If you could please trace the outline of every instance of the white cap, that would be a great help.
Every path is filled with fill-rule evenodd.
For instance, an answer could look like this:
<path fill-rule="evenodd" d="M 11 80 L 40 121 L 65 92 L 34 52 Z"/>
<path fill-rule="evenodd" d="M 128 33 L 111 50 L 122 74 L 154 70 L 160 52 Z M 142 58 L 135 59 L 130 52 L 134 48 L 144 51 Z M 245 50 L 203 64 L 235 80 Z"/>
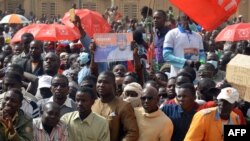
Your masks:
<path fill-rule="evenodd" d="M 236 89 L 231 87 L 226 87 L 228 88 L 223 88 L 220 93 L 217 97 L 218 101 L 219 99 L 223 99 L 227 101 L 232 104 L 233 104 L 238 101 L 239 101 L 239 94 L 237 90 Z"/>
<path fill-rule="evenodd" d="M 51 86 L 52 76 L 46 75 L 44 75 L 40 77 L 38 81 L 38 89 L 43 88 L 50 88 Z"/>

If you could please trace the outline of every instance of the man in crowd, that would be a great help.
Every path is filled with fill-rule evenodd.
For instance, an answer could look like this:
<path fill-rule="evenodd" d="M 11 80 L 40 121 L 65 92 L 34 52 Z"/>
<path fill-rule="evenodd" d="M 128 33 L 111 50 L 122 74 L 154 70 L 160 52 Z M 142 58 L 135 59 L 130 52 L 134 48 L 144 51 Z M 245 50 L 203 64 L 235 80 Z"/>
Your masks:
<path fill-rule="evenodd" d="M 187 141 L 201 141 L 199 140 L 208 141 L 223 141 L 224 139 L 224 132 L 223 134 L 224 129 L 224 125 L 239 125 L 240 123 L 239 117 L 233 112 L 232 111 L 236 103 L 239 99 L 239 94 L 236 89 L 235 89 L 231 87 L 227 87 L 227 88 L 222 89 L 220 93 L 217 98 L 218 102 L 218 106 L 217 107 L 205 109 L 198 112 L 194 115 L 192 122 L 184 140 Z"/>
<path fill-rule="evenodd" d="M 85 140 L 100 141 L 110 141 L 110 135 L 109 126 L 107 120 L 97 114 L 92 112 L 91 108 L 95 101 L 95 94 L 91 88 L 87 87 L 83 87 L 77 90 L 76 97 L 77 111 L 65 114 L 62 118 L 62 119 L 68 126 L 69 136 L 69 140 L 72 141 L 81 141 Z"/>
<path fill-rule="evenodd" d="M 194 114 L 196 113 L 196 109 L 198 108 L 198 104 L 195 103 L 195 89 L 193 84 L 189 83 L 185 83 L 180 85 L 179 86 L 179 87 L 176 94 L 177 94 L 176 98 L 177 98 L 178 105 L 176 104 L 169 104 L 165 105 L 162 107 L 162 111 L 172 120 L 174 127 L 173 135 L 171 141 L 183 141 L 184 138 L 191 122 Z"/>
<path fill-rule="evenodd" d="M 213 79 L 216 72 L 215 67 L 210 63 L 207 63 L 203 64 L 199 67 L 198 72 L 199 79 L 208 78 Z"/>
<path fill-rule="evenodd" d="M 60 109 L 59 105 L 53 102 L 50 102 L 45 104 L 43 109 L 42 116 L 33 120 L 33 132 L 34 140 L 37 141 L 53 141 L 51 140 L 69 141 L 68 138 L 68 133 L 66 124 L 65 124 L 61 121 L 60 120 Z"/>
<path fill-rule="evenodd" d="M 214 65 L 215 69 L 215 74 L 213 80 L 217 83 L 218 83 L 225 79 L 225 72 L 221 71 L 219 68 L 219 59 L 216 53 L 212 52 L 208 52 L 207 55 L 207 63 L 210 63 Z"/>
<path fill-rule="evenodd" d="M 97 79 L 94 75 L 91 75 L 84 77 L 82 81 L 83 82 L 81 82 L 79 87 L 88 87 L 92 89 L 95 94 L 95 99 L 97 99 L 96 85 Z"/>
<path fill-rule="evenodd" d="M 199 105 L 203 105 L 205 103 L 209 101 L 213 101 L 215 96 L 215 100 L 218 94 L 219 89 L 215 88 L 216 84 L 215 83 L 212 79 L 208 78 L 204 78 L 199 81 L 198 81 L 196 89 L 196 97 L 197 95 L 196 101 Z"/>
<path fill-rule="evenodd" d="M 152 87 L 147 87 L 143 89 L 143 94 L 141 98 L 142 107 L 138 108 L 135 109 L 135 113 L 139 129 L 139 137 L 138 141 L 170 141 L 173 131 L 173 124 L 171 120 L 160 110 L 159 111 L 158 104 L 159 100 L 158 93 L 156 89 Z"/>
<path fill-rule="evenodd" d="M 0 104 L 3 100 L 5 95 L 8 90 L 14 88 L 18 89 L 22 92 L 23 96 L 23 100 L 22 103 L 21 108 L 24 112 L 26 114 L 29 116 L 34 118 L 39 116 L 39 111 L 38 107 L 36 103 L 37 102 L 33 95 L 24 90 L 23 91 L 22 84 L 22 75 L 16 73 L 12 71 L 12 73 L 10 70 L 6 70 L 8 71 L 5 75 L 3 81 L 3 92 L 5 92 L 0 95 Z"/>
<path fill-rule="evenodd" d="M 155 57 L 155 63 L 153 67 L 157 70 L 160 70 L 161 66 L 164 64 L 163 53 L 163 46 L 164 38 L 167 33 L 169 30 L 165 25 L 165 23 L 167 19 L 166 13 L 162 10 L 158 10 L 154 12 L 153 16 L 154 28 L 155 28 L 154 39 L 153 43 L 154 47 Z"/>
<path fill-rule="evenodd" d="M 92 108 L 93 112 L 97 113 L 106 118 L 109 122 L 110 133 L 111 141 L 120 141 L 124 140 L 129 141 L 137 141 L 139 133 L 135 115 L 132 106 L 128 103 L 115 96 L 115 75 L 111 72 L 103 72 L 98 76 L 96 88 L 100 97 L 101 98 L 96 100 Z"/>
<path fill-rule="evenodd" d="M 166 102 L 167 104 L 167 101 L 171 100 L 175 98 L 176 97 L 175 86 L 176 78 L 174 77 L 170 77 L 172 78 L 169 78 L 166 89 L 168 97 L 168 98 Z"/>
<path fill-rule="evenodd" d="M 52 76 L 52 77 L 56 75 L 58 71 L 60 64 L 60 60 L 58 56 L 54 53 L 52 52 L 50 52 L 46 54 L 44 58 L 43 65 L 44 74 L 47 75 Z"/>
<path fill-rule="evenodd" d="M 141 85 L 135 82 L 133 82 L 128 84 L 127 84 L 124 89 L 123 92 L 122 97 L 124 101 L 131 103 L 131 104 L 134 108 L 139 107 L 141 107 L 141 103 L 140 98 L 141 97 L 143 92 L 142 93 L 142 89 Z"/>
<path fill-rule="evenodd" d="M 54 53 L 53 52 L 49 52 L 44 56 L 43 63 L 43 67 L 44 75 L 40 76 L 39 79 L 44 79 L 55 76 L 57 74 L 60 64 L 60 60 L 58 56 Z M 38 89 L 36 93 L 36 98 L 39 100 L 43 98 L 43 97 L 40 92 L 40 89 Z M 38 82 L 38 86 L 40 85 Z M 40 80 L 39 82 L 41 82 Z"/>
<path fill-rule="evenodd" d="M 40 90 L 40 93 L 43 99 L 50 98 L 52 95 L 51 89 L 49 88 L 51 88 L 51 84 L 52 76 L 47 75 L 43 75 L 45 76 L 40 77 L 38 82 L 38 86 L 37 89 Z"/>
<path fill-rule="evenodd" d="M 53 102 L 57 103 L 60 107 L 60 116 L 65 115 L 63 114 L 68 113 L 76 110 L 76 106 L 73 100 L 68 97 L 68 93 L 69 89 L 68 82 L 69 84 L 67 77 L 63 75 L 57 74 L 59 75 L 55 75 L 52 79 L 51 86 L 51 91 L 53 95 L 52 97 L 46 99 L 42 99 L 38 101 L 38 104 L 40 108 L 41 111 L 43 107 L 47 102 Z"/>
<path fill-rule="evenodd" d="M 20 109 L 22 104 L 23 98 L 23 96 L 20 90 L 16 89 L 11 89 L 7 91 L 5 95 L 2 103 L 0 109 L 1 114 L 2 114 L 0 118 L 0 140 L 3 141 L 33 141 L 33 136 L 32 119 L 28 116 Z"/>
<path fill-rule="evenodd" d="M 115 76 L 116 84 L 116 92 L 117 96 L 120 96 L 122 93 L 122 85 L 124 78 L 124 76 L 127 71 L 127 70 L 125 66 L 121 64 L 118 64 L 114 66 L 113 70 L 112 70 Z"/>
<path fill-rule="evenodd" d="M 202 37 L 197 33 L 193 31 L 189 28 L 189 24 L 190 20 L 186 15 L 181 15 L 179 18 L 179 23 L 177 28 L 173 29 L 166 34 L 163 47 L 163 55 L 164 59 L 166 62 L 171 64 L 170 77 L 175 76 L 176 76 L 180 69 L 184 67 L 185 66 L 189 66 L 194 67 L 194 66 L 198 67 L 200 63 L 200 61 L 205 62 L 205 53 L 203 47 Z"/>
<path fill-rule="evenodd" d="M 32 40 L 34 41 L 31 41 L 29 50 L 30 56 L 29 58 L 23 60 L 21 64 L 24 69 L 25 72 L 31 73 L 37 76 L 39 76 L 43 74 L 43 62 L 41 56 L 43 48 L 43 44 L 42 42 L 37 40 Z"/>
<path fill-rule="evenodd" d="M 24 49 L 21 55 L 19 56 L 22 58 L 28 58 L 29 56 L 29 50 L 31 41 L 35 40 L 34 39 L 34 36 L 30 33 L 24 33 L 21 37 L 21 43 Z M 17 60 L 18 62 L 18 59 Z"/>
<path fill-rule="evenodd" d="M 175 94 L 177 94 L 177 92 L 179 88 L 179 86 L 185 83 L 191 83 L 193 82 L 192 75 L 189 74 L 191 73 L 183 72 L 179 72 L 177 76 L 176 76 L 174 88 Z M 175 98 L 171 98 L 173 99 L 167 101 L 166 104 L 178 104 L 178 101 L 176 95 Z"/>

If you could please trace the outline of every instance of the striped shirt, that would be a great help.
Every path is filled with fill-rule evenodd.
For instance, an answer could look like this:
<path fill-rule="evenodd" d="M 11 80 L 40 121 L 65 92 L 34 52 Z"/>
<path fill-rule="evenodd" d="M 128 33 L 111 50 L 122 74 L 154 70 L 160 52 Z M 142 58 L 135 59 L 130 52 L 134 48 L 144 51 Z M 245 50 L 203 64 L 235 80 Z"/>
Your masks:
<path fill-rule="evenodd" d="M 49 134 L 45 131 L 43 127 L 41 118 L 37 118 L 33 120 L 33 131 L 34 141 L 69 141 L 68 138 L 68 133 L 66 124 L 62 123 L 64 122 L 58 121 L 60 122 L 56 125 L 57 126 L 53 128 L 51 134 Z"/>
<path fill-rule="evenodd" d="M 24 99 L 23 99 L 21 108 L 24 112 L 24 113 L 33 118 L 37 118 L 39 115 L 39 110 L 38 106 L 36 102 L 37 102 L 37 100 L 33 95 L 29 93 L 23 88 L 22 89 L 21 88 L 22 92 Z M 5 91 L 4 93 L 0 94 L 0 106 L 3 101 L 4 97 L 6 93 Z"/>

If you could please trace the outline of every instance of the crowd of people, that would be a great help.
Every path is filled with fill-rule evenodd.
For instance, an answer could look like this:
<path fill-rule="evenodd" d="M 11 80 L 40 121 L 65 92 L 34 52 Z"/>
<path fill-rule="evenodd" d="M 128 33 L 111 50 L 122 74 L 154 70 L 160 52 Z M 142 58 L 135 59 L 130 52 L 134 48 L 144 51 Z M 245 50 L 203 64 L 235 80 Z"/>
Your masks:
<path fill-rule="evenodd" d="M 130 45 L 133 53 L 133 60 L 110 62 L 95 62 L 94 58 L 96 49 L 95 41 L 89 37 L 81 26 L 81 22 L 77 14 L 74 23 L 80 31 L 81 36 L 79 40 L 73 41 L 63 41 L 53 42 L 36 40 L 31 33 L 24 33 L 18 43 L 10 44 L 11 37 L 23 26 L 5 24 L 0 26 L 0 76 L 1 80 L 0 109 L 0 141 L 7 141 L 124 141 L 223 141 L 224 133 L 224 125 L 250 125 L 250 103 L 240 98 L 239 93 L 225 78 L 227 64 L 237 54 L 250 55 L 250 42 L 246 41 L 232 42 L 215 42 L 215 38 L 221 28 L 208 32 L 183 13 L 175 17 L 171 6 L 167 11 L 159 10 L 153 11 L 150 7 L 144 6 L 141 10 L 142 19 L 123 17 L 117 7 L 108 8 L 103 16 L 112 27 L 111 33 L 120 33 L 129 32 L 133 34 L 133 40 Z M 242 16 L 224 24 L 229 24 L 242 21 Z M 47 18 L 44 14 L 41 20 L 31 19 L 35 22 L 46 22 Z M 61 22 L 59 18 L 53 22 Z"/>

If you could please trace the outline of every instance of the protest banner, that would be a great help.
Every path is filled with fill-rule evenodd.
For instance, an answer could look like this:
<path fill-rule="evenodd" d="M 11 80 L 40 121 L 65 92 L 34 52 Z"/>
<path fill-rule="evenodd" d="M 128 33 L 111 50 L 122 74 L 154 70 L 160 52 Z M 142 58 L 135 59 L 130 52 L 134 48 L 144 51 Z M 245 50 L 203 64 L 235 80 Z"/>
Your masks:
<path fill-rule="evenodd" d="M 131 50 L 131 46 L 130 44 L 133 39 L 132 33 L 96 33 L 98 34 L 94 34 L 94 39 L 97 46 L 95 54 L 95 62 L 105 62 L 120 61 L 124 61 L 133 60 L 133 51 Z"/>
<path fill-rule="evenodd" d="M 249 76 L 250 68 L 250 64 L 249 59 L 250 61 L 250 56 L 238 54 L 227 64 L 226 75 L 226 79 L 233 87 L 237 89 L 240 94 L 240 97 L 246 101 L 250 102 L 250 74 Z"/>
<path fill-rule="evenodd" d="M 207 30 L 213 30 L 227 20 L 231 15 L 235 13 L 240 2 L 240 0 L 170 0 L 172 3 L 174 5 L 187 15 L 193 20 Z"/>

